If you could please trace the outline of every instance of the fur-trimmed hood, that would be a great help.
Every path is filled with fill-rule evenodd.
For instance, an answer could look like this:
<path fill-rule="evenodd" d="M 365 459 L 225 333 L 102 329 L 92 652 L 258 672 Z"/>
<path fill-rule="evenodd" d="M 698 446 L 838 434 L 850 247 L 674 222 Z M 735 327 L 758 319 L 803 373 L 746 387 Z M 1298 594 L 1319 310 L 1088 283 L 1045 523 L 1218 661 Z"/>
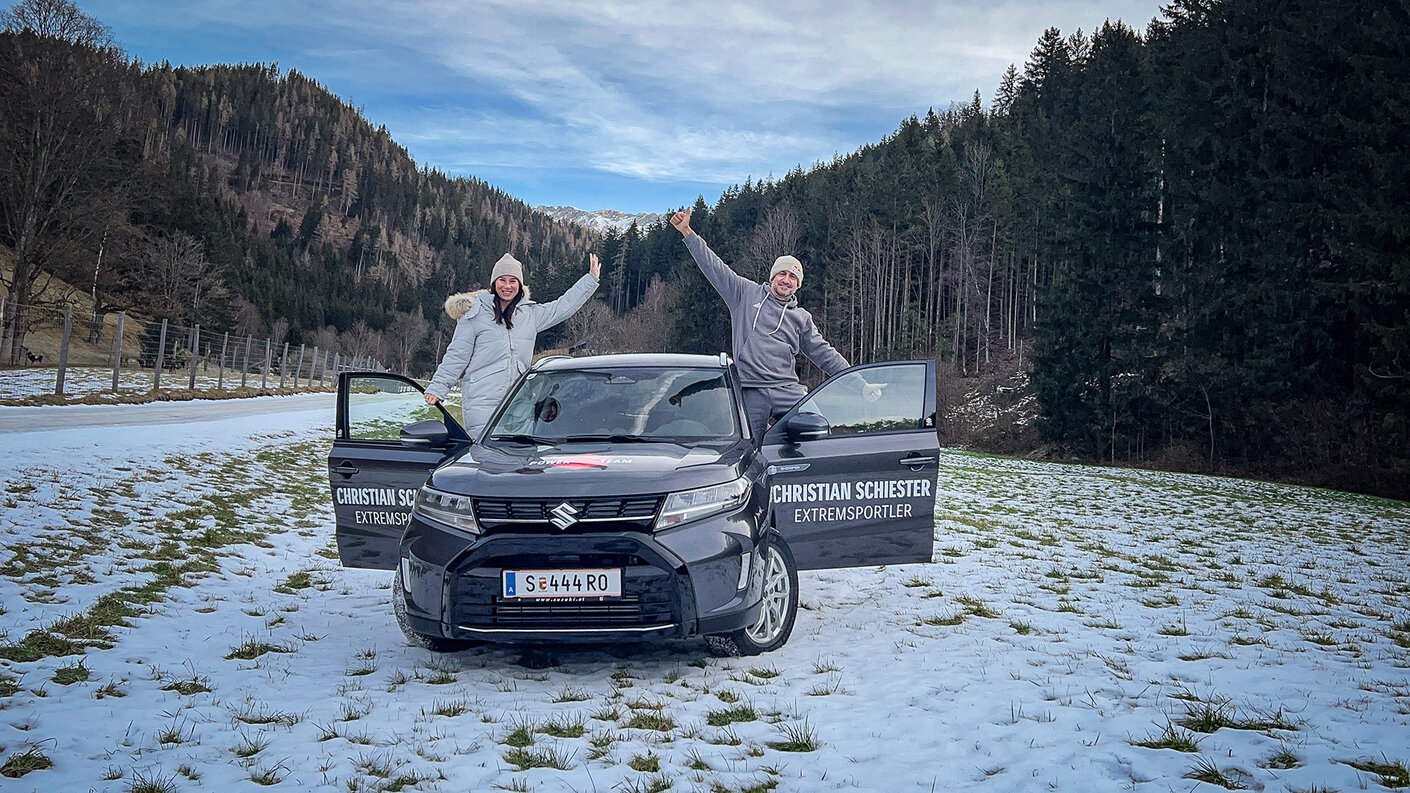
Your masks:
<path fill-rule="evenodd" d="M 480 305 L 488 306 L 493 297 L 488 289 L 480 289 L 475 291 L 452 294 L 444 302 L 444 310 L 453 320 L 457 320 L 471 313 Z M 530 289 L 526 284 L 522 284 L 523 296 L 521 303 L 528 302 L 530 298 Z M 485 299 L 479 299 L 483 295 Z"/>
<path fill-rule="evenodd" d="M 475 437 L 491 416 L 503 396 L 530 365 L 536 338 L 540 332 L 565 320 L 585 304 L 598 285 L 598 278 L 587 272 L 558 299 L 540 304 L 527 299 L 527 292 L 514 312 L 512 328 L 494 323 L 494 298 L 491 290 L 481 290 L 451 295 L 445 302 L 446 313 L 455 320 L 455 330 L 431 381 L 426 387 L 425 393 L 445 398 L 460 381 L 465 429 Z"/>

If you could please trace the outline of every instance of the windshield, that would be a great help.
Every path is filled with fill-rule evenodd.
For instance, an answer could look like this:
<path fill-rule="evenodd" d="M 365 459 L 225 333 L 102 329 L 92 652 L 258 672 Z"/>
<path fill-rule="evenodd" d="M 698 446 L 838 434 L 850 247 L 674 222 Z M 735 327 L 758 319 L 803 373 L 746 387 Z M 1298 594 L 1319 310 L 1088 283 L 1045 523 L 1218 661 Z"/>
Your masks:
<path fill-rule="evenodd" d="M 502 442 L 552 444 L 591 440 L 696 443 L 738 439 L 740 435 L 732 392 L 723 371 L 652 367 L 634 367 L 615 369 L 565 370 L 530 373 L 509 399 L 499 419 L 489 430 L 488 440 Z"/>

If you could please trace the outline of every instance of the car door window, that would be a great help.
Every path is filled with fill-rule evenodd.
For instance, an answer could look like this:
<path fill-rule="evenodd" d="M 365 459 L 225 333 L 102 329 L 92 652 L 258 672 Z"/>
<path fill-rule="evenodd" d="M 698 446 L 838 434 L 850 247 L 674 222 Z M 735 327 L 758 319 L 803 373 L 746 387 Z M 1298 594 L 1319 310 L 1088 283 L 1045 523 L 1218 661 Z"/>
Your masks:
<path fill-rule="evenodd" d="M 799 569 L 821 569 L 931 561 L 933 557 L 937 479 L 938 437 L 934 428 L 935 393 L 933 360 L 863 365 L 837 374 L 811 393 L 765 434 L 760 450 L 769 463 L 767 470 L 772 525 L 791 547 Z M 810 413 L 827 419 L 828 436 L 814 436 L 821 422 L 809 420 L 797 422 L 799 433 L 789 433 L 796 417 Z"/>
<path fill-rule="evenodd" d="M 915 430 L 924 428 L 926 396 L 926 365 L 917 363 L 848 372 L 829 380 L 807 397 L 798 407 L 799 412 L 816 413 L 828 421 L 830 435 L 843 435 Z M 879 394 L 869 386 L 880 386 Z"/>
<path fill-rule="evenodd" d="M 421 391 L 409 383 L 400 380 L 369 375 L 355 375 L 350 377 L 348 385 L 347 417 L 350 440 L 379 441 L 398 441 L 401 429 L 407 424 L 426 419 L 442 420 L 442 414 L 434 407 L 426 404 Z"/>

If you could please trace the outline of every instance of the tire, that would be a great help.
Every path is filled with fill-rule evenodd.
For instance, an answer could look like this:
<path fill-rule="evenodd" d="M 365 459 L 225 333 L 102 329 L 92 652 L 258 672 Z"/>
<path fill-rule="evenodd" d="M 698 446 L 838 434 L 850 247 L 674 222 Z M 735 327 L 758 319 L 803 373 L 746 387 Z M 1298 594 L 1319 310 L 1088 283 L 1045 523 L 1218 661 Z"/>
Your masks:
<path fill-rule="evenodd" d="M 758 555 L 757 564 L 764 565 L 764 582 L 763 605 L 759 618 L 754 624 L 733 632 L 705 637 L 712 654 L 723 657 L 751 656 L 772 651 L 784 645 L 790 636 L 796 619 L 798 604 L 798 581 L 796 565 L 790 549 L 781 539 L 773 538 L 764 545 Z"/>
<path fill-rule="evenodd" d="M 393 610 L 397 624 L 410 645 L 439 653 L 447 653 L 467 649 L 475 644 L 475 642 L 432 636 L 418 632 L 412 628 L 408 619 L 401 565 L 399 563 L 394 578 L 392 592 Z"/>

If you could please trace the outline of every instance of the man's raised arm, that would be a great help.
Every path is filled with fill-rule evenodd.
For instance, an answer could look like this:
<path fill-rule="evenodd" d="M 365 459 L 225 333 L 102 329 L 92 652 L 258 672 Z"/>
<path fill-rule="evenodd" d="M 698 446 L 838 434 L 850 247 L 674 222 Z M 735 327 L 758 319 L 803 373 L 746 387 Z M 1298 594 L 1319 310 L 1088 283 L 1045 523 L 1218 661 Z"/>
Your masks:
<path fill-rule="evenodd" d="M 759 288 L 758 284 L 734 272 L 714 253 L 700 236 L 694 233 L 689 224 L 690 210 L 674 212 L 669 222 L 682 234 L 686 245 L 701 272 L 726 302 L 731 310 L 753 296 L 753 292 Z"/>

